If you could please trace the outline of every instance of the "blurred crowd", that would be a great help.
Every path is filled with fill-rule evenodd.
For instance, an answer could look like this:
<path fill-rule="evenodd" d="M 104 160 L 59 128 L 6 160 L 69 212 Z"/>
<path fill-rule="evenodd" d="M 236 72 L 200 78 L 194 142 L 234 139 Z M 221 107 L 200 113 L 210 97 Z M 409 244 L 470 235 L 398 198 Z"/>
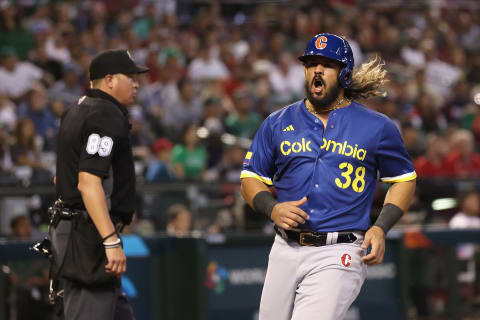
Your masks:
<path fill-rule="evenodd" d="M 349 1 L 301 2 L 295 3 L 287 1 L 264 5 L 232 4 L 219 1 L 189 2 L 137 0 L 126 1 L 15 1 L 1 0 L 0 9 L 0 184 L 45 183 L 54 175 L 56 138 L 61 114 L 84 94 L 88 84 L 88 66 L 93 56 L 101 50 L 128 48 L 137 63 L 147 65 L 151 71 L 139 79 L 141 84 L 136 103 L 131 109 L 132 136 L 138 178 L 147 182 L 184 181 L 238 181 L 244 154 L 259 125 L 269 113 L 303 97 L 303 67 L 296 59 L 302 52 L 307 41 L 317 32 L 329 32 L 346 36 L 353 48 L 356 66 L 378 54 L 385 60 L 390 80 L 385 89 L 385 96 L 367 102 L 368 107 L 388 115 L 398 124 L 419 176 L 471 177 L 480 175 L 480 156 L 477 152 L 480 140 L 480 30 L 479 8 L 472 2 L 427 1 L 414 6 L 374 6 L 375 2 Z"/>
<path fill-rule="evenodd" d="M 317 32 L 329 32 L 345 36 L 351 44 L 357 66 L 377 55 L 384 59 L 390 77 L 383 96 L 363 102 L 369 107 L 387 115 L 398 125 L 419 177 L 480 177 L 480 6 L 474 1 L 425 1 L 414 5 L 410 3 L 340 0 L 321 1 L 283 1 L 261 4 L 251 2 L 150 0 L 58 1 L 0 0 L 0 185 L 51 184 L 55 171 L 55 147 L 60 119 L 63 112 L 83 95 L 88 87 L 88 66 L 95 54 L 106 49 L 128 49 L 136 62 L 148 66 L 151 72 L 139 77 L 140 87 L 135 105 L 130 108 L 131 128 L 137 178 L 140 183 L 177 182 L 238 182 L 244 156 L 258 127 L 269 113 L 303 97 L 303 67 L 296 58 L 302 53 L 308 40 Z M 201 203 L 201 197 L 193 194 L 194 202 Z M 223 198 L 224 203 L 235 204 L 234 200 Z M 238 198 L 233 192 L 228 197 Z"/>

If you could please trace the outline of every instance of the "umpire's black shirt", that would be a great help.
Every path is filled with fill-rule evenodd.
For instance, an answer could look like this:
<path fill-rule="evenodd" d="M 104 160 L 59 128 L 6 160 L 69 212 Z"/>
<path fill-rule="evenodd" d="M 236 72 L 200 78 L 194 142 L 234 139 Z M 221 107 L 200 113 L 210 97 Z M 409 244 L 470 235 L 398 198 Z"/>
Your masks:
<path fill-rule="evenodd" d="M 60 127 L 57 151 L 56 180 L 56 186 L 57 196 L 61 197 L 68 207 L 79 209 L 85 209 L 78 187 L 78 177 L 79 171 L 89 172 L 101 177 L 111 215 L 119 218 L 126 224 L 130 223 L 134 211 L 135 191 L 135 175 L 132 151 L 129 133 L 130 129 L 127 109 L 111 96 L 100 90 L 92 89 L 74 105 L 63 114 Z"/>

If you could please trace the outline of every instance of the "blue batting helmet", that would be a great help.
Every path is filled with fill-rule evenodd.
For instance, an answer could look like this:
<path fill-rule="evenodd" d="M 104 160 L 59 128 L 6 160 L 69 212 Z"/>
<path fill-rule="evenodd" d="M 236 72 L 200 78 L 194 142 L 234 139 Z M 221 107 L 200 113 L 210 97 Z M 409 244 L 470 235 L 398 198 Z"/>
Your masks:
<path fill-rule="evenodd" d="M 344 66 L 340 70 L 338 77 L 338 80 L 341 87 L 346 88 L 350 86 L 352 79 L 352 74 L 354 66 L 354 60 L 351 48 L 348 42 L 343 38 L 336 35 L 325 33 L 321 33 L 314 36 L 314 37 L 308 42 L 304 54 L 298 58 L 304 63 L 310 56 L 321 56 L 341 62 Z"/>

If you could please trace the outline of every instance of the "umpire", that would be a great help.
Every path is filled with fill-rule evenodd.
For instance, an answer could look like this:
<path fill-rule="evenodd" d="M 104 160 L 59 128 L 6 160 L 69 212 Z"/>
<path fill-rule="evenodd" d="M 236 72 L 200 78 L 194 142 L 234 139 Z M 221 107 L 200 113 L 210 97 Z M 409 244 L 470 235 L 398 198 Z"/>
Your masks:
<path fill-rule="evenodd" d="M 118 232 L 131 221 L 134 213 L 135 185 L 135 173 L 129 131 L 130 129 L 127 106 L 133 103 L 139 85 L 136 78 L 137 74 L 147 72 L 148 68 L 136 64 L 127 50 L 110 50 L 99 53 L 92 61 L 89 69 L 90 75 L 90 90 L 62 115 L 57 153 L 56 190 L 59 199 L 55 205 L 57 215 L 51 220 L 50 233 L 54 251 L 53 276 L 64 280 L 63 306 L 65 319 L 86 320 L 100 319 L 104 320 L 134 319 L 132 309 L 121 292 L 120 276 L 126 271 L 126 258 Z"/>

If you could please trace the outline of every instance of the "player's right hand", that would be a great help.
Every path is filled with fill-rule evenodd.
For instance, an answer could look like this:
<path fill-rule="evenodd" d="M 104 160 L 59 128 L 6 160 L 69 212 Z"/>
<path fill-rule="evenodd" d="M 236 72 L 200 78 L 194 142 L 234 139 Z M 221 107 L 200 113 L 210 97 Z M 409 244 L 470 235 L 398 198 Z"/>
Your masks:
<path fill-rule="evenodd" d="M 126 257 L 122 248 L 123 247 L 119 247 L 115 248 L 111 248 L 105 249 L 106 254 L 108 262 L 106 266 L 105 267 L 106 272 L 116 276 L 119 276 L 126 272 Z"/>
<path fill-rule="evenodd" d="M 286 230 L 289 230 L 296 227 L 300 224 L 304 224 L 309 218 L 308 214 L 299 208 L 306 203 L 307 199 L 305 196 L 301 199 L 296 201 L 282 202 L 277 203 L 274 207 L 272 211 L 271 218 L 277 226 L 282 228 Z"/>

